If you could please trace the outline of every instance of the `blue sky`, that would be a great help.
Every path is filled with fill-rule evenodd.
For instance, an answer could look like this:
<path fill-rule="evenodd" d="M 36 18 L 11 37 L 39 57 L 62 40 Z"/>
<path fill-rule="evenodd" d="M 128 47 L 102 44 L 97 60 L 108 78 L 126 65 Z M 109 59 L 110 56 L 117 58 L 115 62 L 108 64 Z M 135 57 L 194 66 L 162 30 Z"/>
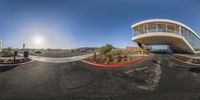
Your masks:
<path fill-rule="evenodd" d="M 85 47 L 87 46 L 92 47 L 96 47 L 101 46 L 107 43 L 112 44 L 116 47 L 124 47 L 128 45 L 137 45 L 131 41 L 132 32 L 131 29 L 131 25 L 139 21 L 147 19 L 156 18 L 163 18 L 175 20 L 179 21 L 189 26 L 193 29 L 198 33 L 200 33 L 200 1 L 196 0 L 0 0 L 0 37 L 3 41 L 3 47 L 12 47 L 21 48 L 23 43 L 26 43 L 26 46 L 32 48 L 68 48 Z M 39 43 L 35 42 L 39 39 Z"/>

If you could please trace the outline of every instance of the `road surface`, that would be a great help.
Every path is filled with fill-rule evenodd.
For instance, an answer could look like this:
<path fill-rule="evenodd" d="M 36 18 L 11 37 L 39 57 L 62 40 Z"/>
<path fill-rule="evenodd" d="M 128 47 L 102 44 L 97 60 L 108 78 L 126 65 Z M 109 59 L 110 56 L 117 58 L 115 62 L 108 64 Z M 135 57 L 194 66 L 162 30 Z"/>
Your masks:
<path fill-rule="evenodd" d="M 83 100 L 96 100 L 94 99 L 103 100 L 127 100 L 125 99 L 134 100 L 200 100 L 200 75 L 199 66 L 195 66 L 183 63 L 176 60 L 172 58 L 167 55 L 162 55 L 158 54 L 151 57 L 135 64 L 126 67 L 114 68 L 106 68 L 96 67 L 89 65 L 83 63 L 79 61 L 70 62 L 66 63 L 49 63 L 36 61 L 26 64 L 17 66 L 0 68 L 0 100 L 74 100 L 78 99 Z"/>

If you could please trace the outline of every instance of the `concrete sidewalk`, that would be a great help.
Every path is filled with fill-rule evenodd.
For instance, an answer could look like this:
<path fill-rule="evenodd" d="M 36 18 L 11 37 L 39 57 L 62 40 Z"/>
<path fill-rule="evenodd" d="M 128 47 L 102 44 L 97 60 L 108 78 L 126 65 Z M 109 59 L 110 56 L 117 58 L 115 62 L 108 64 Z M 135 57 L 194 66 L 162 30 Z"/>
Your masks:
<path fill-rule="evenodd" d="M 77 56 L 71 57 L 57 58 L 48 57 L 34 56 L 29 55 L 29 59 L 30 57 L 31 59 L 43 62 L 54 63 L 62 63 L 76 61 L 84 59 L 88 57 L 93 56 L 93 53 L 90 54 Z M 22 56 L 22 54 L 18 54 L 21 56 Z"/>

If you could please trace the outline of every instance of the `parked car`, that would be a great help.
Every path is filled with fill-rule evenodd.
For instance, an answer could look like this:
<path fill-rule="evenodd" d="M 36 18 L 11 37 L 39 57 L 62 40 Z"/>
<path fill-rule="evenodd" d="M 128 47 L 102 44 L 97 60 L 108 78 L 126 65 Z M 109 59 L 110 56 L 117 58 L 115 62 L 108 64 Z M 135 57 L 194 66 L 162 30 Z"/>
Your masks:
<path fill-rule="evenodd" d="M 87 50 L 85 49 L 81 49 L 80 52 L 87 52 Z"/>
<path fill-rule="evenodd" d="M 37 54 L 41 54 L 43 52 L 39 51 L 34 52 Z"/>

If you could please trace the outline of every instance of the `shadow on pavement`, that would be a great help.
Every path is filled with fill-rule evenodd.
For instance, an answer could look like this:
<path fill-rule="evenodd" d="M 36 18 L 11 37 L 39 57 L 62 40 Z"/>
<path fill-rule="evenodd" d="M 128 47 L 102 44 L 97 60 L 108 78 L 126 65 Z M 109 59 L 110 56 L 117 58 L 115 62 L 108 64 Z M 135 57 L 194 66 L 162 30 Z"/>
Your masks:
<path fill-rule="evenodd" d="M 176 66 L 173 67 L 177 69 L 175 70 L 180 69 L 182 69 L 184 71 L 189 71 L 197 73 L 200 73 L 200 67 L 194 68 L 187 68 L 181 67 L 176 65 Z M 168 66 L 161 64 L 157 61 L 156 60 L 152 60 L 153 63 L 158 64 L 165 67 L 170 68 Z"/>
<path fill-rule="evenodd" d="M 8 71 L 16 67 L 18 65 L 14 65 L 12 66 L 1 66 L 0 69 L 0 73 Z"/>
<path fill-rule="evenodd" d="M 200 67 L 198 68 L 191 68 L 190 71 L 198 73 L 200 73 Z"/>
<path fill-rule="evenodd" d="M 156 61 L 156 60 L 152 60 L 152 62 L 156 64 L 161 64 Z"/>

